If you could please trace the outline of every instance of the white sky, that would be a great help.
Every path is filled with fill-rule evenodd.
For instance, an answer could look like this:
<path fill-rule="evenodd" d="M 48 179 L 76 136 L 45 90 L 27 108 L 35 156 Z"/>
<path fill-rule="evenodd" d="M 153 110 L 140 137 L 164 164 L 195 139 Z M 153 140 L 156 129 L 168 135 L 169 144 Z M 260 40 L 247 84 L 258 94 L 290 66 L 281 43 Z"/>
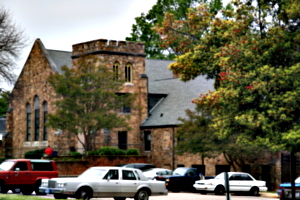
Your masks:
<path fill-rule="evenodd" d="M 98 39 L 126 40 L 124 39 L 130 36 L 132 26 L 135 22 L 134 18 L 140 16 L 142 12 L 146 13 L 155 5 L 157 0 L 0 0 L 0 5 L 10 12 L 13 21 L 21 30 L 22 28 L 29 39 L 29 43 L 28 47 L 24 49 L 21 60 L 18 63 L 18 68 L 15 73 L 18 76 L 26 60 L 35 39 L 40 38 L 47 49 L 72 51 L 72 44 Z M 0 87 L 11 90 L 13 86 L 0 85 Z"/>

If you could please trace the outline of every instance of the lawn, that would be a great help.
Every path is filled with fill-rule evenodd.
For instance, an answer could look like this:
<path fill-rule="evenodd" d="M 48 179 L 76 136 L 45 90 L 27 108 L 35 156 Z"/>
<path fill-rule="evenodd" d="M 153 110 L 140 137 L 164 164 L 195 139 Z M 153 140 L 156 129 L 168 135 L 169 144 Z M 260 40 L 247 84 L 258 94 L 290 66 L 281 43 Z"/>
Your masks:
<path fill-rule="evenodd" d="M 7 194 L 0 194 L 0 200 L 45 200 L 47 199 L 35 196 L 27 196 L 23 195 Z"/>

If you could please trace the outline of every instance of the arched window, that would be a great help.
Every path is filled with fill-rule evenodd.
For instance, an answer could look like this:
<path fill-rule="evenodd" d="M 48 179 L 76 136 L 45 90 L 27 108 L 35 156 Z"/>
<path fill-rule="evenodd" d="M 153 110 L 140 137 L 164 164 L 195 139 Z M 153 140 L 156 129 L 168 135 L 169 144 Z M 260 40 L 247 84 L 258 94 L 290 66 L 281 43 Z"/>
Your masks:
<path fill-rule="evenodd" d="M 119 66 L 120 66 L 119 62 L 115 62 L 113 65 L 113 76 L 114 80 L 117 80 L 119 76 Z"/>
<path fill-rule="evenodd" d="M 40 125 L 40 102 L 38 96 L 35 96 L 34 99 L 34 109 L 35 113 L 33 114 L 35 114 L 34 119 L 34 141 L 39 141 Z"/>
<path fill-rule="evenodd" d="M 125 81 L 128 82 L 132 82 L 132 64 L 131 63 L 127 63 L 125 67 Z"/>
<path fill-rule="evenodd" d="M 48 130 L 45 124 L 47 123 L 48 106 L 48 105 L 49 104 L 45 101 L 43 104 L 43 112 L 44 110 L 43 117 L 44 121 L 43 128 L 43 140 L 46 141 L 48 140 Z"/>
<path fill-rule="evenodd" d="M 27 103 L 26 106 L 26 141 L 30 141 L 31 137 L 30 139 L 31 133 L 31 108 L 29 103 Z"/>

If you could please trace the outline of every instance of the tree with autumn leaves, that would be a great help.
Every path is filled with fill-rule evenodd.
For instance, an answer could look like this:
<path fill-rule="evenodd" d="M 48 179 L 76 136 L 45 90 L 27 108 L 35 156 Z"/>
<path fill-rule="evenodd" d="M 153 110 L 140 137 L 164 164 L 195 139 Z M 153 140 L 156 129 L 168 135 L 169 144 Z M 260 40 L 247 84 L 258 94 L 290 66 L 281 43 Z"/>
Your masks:
<path fill-rule="evenodd" d="M 203 106 L 210 110 L 213 117 L 211 126 L 216 134 L 221 138 L 225 138 L 235 135 L 237 143 L 247 145 L 253 143 L 263 145 L 275 150 L 290 150 L 297 151 L 300 143 L 300 106 L 300 83 L 299 79 L 300 67 L 300 52 L 299 48 L 300 38 L 300 3 L 296 0 L 288 0 L 284 1 L 274 0 L 257 1 L 251 0 L 243 1 L 235 0 L 231 2 L 234 7 L 222 10 L 222 14 L 209 12 L 209 6 L 202 4 L 196 8 L 190 8 L 187 20 L 176 20 L 172 14 L 166 14 L 162 27 L 157 25 L 156 30 L 161 36 L 162 45 L 167 47 L 172 44 L 178 44 L 177 51 L 181 53 L 169 67 L 176 74 L 185 82 L 203 74 L 215 80 L 215 91 L 210 91 L 194 100 L 195 104 Z"/>

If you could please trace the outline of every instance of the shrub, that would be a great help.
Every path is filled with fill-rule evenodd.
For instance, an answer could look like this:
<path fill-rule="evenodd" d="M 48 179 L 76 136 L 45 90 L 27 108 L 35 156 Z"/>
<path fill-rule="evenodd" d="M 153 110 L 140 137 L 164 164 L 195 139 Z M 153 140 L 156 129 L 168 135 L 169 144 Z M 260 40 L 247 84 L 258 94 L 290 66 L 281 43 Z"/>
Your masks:
<path fill-rule="evenodd" d="M 82 156 L 82 154 L 78 152 L 74 151 L 71 151 L 67 154 L 70 156 Z"/>
<path fill-rule="evenodd" d="M 126 151 L 126 155 L 139 155 L 139 150 L 134 148 L 131 148 Z"/>
<path fill-rule="evenodd" d="M 30 151 L 25 152 L 24 157 L 28 159 L 39 159 L 43 157 L 45 149 L 40 149 L 36 150 Z"/>
<path fill-rule="evenodd" d="M 125 151 L 122 150 L 116 147 L 106 146 L 104 147 L 102 147 L 98 150 L 99 154 L 97 155 L 124 155 L 126 154 Z"/>

